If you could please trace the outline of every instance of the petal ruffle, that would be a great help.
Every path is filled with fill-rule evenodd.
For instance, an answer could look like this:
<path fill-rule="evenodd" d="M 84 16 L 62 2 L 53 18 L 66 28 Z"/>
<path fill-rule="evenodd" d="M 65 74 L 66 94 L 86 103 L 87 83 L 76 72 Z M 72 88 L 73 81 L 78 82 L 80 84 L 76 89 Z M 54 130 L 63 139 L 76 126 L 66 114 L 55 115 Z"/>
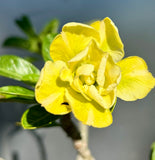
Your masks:
<path fill-rule="evenodd" d="M 65 63 L 61 61 L 57 61 L 54 63 L 50 61 L 49 61 L 47 62 L 46 62 L 44 67 L 41 72 L 40 78 L 37 84 L 36 83 L 35 92 L 36 100 L 49 112 L 55 114 L 65 114 L 70 112 L 71 110 L 71 108 L 63 102 L 66 102 L 64 94 L 65 94 L 65 88 L 68 87 L 69 83 L 67 82 L 62 81 L 59 77 L 60 71 L 63 67 L 67 67 Z"/>
<path fill-rule="evenodd" d="M 112 91 L 112 89 L 115 89 L 111 87 L 113 84 L 113 87 L 115 83 L 115 87 L 116 87 L 120 80 L 121 74 L 120 67 L 114 63 L 112 58 L 108 53 L 104 53 L 104 55 L 102 57 L 97 73 L 97 82 L 100 87 L 104 87 L 106 89 L 110 91 L 110 89 L 110 87 Z"/>
<path fill-rule="evenodd" d="M 106 64 L 105 75 L 105 79 L 104 88 L 109 91 L 113 90 L 118 84 L 120 82 L 121 76 L 121 71 L 119 66 L 114 63 L 112 57 L 109 55 L 108 55 Z"/>
<path fill-rule="evenodd" d="M 52 58 L 54 61 L 59 60 L 65 61 L 66 62 L 78 54 L 83 50 L 84 50 L 91 40 L 93 39 L 98 42 L 99 40 L 100 42 L 100 37 L 98 31 L 96 31 L 93 27 L 79 23 L 71 22 L 72 23 L 68 23 L 62 27 L 62 33 L 57 36 L 53 41 L 50 47 L 50 54 Z"/>
<path fill-rule="evenodd" d="M 121 68 L 122 76 L 121 80 L 118 86 L 117 87 L 117 96 L 122 99 L 126 101 L 133 101 L 135 100 L 144 98 L 150 91 L 155 85 L 155 79 L 149 71 L 148 72 L 147 66 L 145 62 L 142 58 L 134 56 L 133 57 L 129 57 L 117 63 L 120 67 Z"/>
<path fill-rule="evenodd" d="M 84 50 L 71 59 L 68 63 L 70 67 L 74 69 L 75 68 L 79 65 L 78 64 L 82 63 L 82 62 L 94 65 L 96 71 L 98 69 L 100 62 L 102 58 L 102 57 L 105 53 L 99 48 L 94 40 L 92 40 Z"/>
<path fill-rule="evenodd" d="M 50 55 L 53 61 L 61 60 L 64 61 L 68 61 L 70 58 L 71 57 L 75 56 L 74 55 L 72 51 L 70 50 L 69 46 L 67 46 L 63 39 L 61 34 L 60 34 L 56 36 L 52 43 L 50 47 Z"/>
<path fill-rule="evenodd" d="M 100 95 L 98 91 L 94 85 L 90 85 L 92 86 L 88 86 L 87 93 L 87 95 L 102 107 L 105 109 L 110 109 L 112 107 L 116 100 L 116 89 L 114 89 L 106 95 Z"/>
<path fill-rule="evenodd" d="M 106 127 L 112 124 L 113 118 L 112 119 L 112 114 L 109 109 L 104 109 L 99 105 L 96 102 L 92 101 L 90 102 L 86 100 L 83 96 L 71 89 L 67 89 L 69 90 L 66 90 L 66 98 L 68 102 L 72 109 L 73 113 L 78 120 L 83 122 L 85 124 L 95 127 L 99 128 L 103 127 Z"/>
<path fill-rule="evenodd" d="M 83 35 L 85 37 L 90 37 L 98 42 L 100 41 L 100 37 L 98 31 L 92 27 L 88 25 L 80 23 L 72 22 L 70 22 L 63 26 L 62 31 L 66 33 L 69 33 L 75 35 L 73 34 L 78 35 Z"/>
<path fill-rule="evenodd" d="M 98 32 L 99 30 L 101 42 L 100 45 L 101 49 L 105 52 L 108 52 L 112 57 L 115 62 L 117 62 L 121 60 L 123 58 L 124 54 L 124 46 L 119 35 L 117 27 L 115 25 L 110 18 L 106 17 L 108 18 L 106 18 L 101 21 L 97 21 L 91 24 L 91 26 L 97 30 Z"/>

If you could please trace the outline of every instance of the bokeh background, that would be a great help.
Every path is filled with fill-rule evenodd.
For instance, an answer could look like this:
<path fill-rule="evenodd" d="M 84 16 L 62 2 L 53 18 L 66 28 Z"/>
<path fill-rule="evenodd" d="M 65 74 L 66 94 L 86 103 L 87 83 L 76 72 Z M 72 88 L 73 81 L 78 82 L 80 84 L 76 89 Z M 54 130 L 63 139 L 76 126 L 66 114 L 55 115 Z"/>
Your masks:
<path fill-rule="evenodd" d="M 38 33 L 46 23 L 53 18 L 58 18 L 62 25 L 67 22 L 73 21 L 80 22 L 87 22 L 96 19 L 102 19 L 108 16 L 114 21 L 119 30 L 120 35 L 125 46 L 126 57 L 136 55 L 144 58 L 148 65 L 150 71 L 155 75 L 155 1 L 153 0 L 101 0 L 25 0 L 0 0 L 0 46 L 6 37 L 13 35 L 24 36 L 14 24 L 14 20 L 24 14 L 28 15 L 35 27 Z M 98 160 L 102 160 L 106 159 L 111 160 L 148 160 L 149 158 L 150 147 L 155 138 L 155 90 L 152 90 L 146 98 L 135 102 L 126 102 L 119 100 L 113 114 L 114 118 L 114 122 L 110 127 L 101 129 L 91 128 L 90 126 L 89 145 L 92 153 L 96 158 Z M 76 153 L 73 147 L 71 140 L 67 138 L 65 134 L 60 128 L 42 129 L 32 132 L 21 129 L 15 126 L 15 122 L 20 120 L 20 118 L 27 106 L 16 103 L 0 103 L 0 156 L 8 160 L 71 160 L 75 159 Z M 22 57 L 29 53 L 25 51 L 12 49 L 8 49 L 0 47 L 0 55 L 7 54 L 15 54 Z M 18 83 L 15 81 L 0 77 L 0 86 L 7 85 L 14 85 Z M 38 62 L 37 66 L 41 68 L 43 64 Z"/>

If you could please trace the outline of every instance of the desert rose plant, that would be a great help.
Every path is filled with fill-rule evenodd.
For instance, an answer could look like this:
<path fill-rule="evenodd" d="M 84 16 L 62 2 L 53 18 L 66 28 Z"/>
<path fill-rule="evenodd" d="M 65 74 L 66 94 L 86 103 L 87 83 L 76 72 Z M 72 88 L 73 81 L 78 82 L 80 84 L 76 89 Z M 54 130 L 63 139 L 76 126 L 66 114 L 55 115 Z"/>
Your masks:
<path fill-rule="evenodd" d="M 28 17 L 24 16 L 20 19 L 16 20 L 16 24 L 25 32 L 28 37 L 27 39 L 19 37 L 11 37 L 5 40 L 4 45 L 6 47 L 16 47 L 29 50 L 31 52 L 38 53 L 39 58 L 44 60 L 45 64 L 41 71 L 35 67 L 32 63 L 22 58 L 12 55 L 6 55 L 0 56 L 0 75 L 20 81 L 24 82 L 28 87 L 16 86 L 4 86 L 0 88 L 0 101 L 13 101 L 33 104 L 23 113 L 20 125 L 25 129 L 35 129 L 43 127 L 61 127 L 73 141 L 75 148 L 78 152 L 78 160 L 89 160 L 96 159 L 92 156 L 88 146 L 88 130 L 87 126 L 92 126 L 98 128 L 108 127 L 113 121 L 112 113 L 116 104 L 118 98 L 119 98 L 125 101 L 133 101 L 146 97 L 147 95 L 155 85 L 155 79 L 148 70 L 146 62 L 142 58 L 135 56 L 128 57 L 123 59 L 124 55 L 124 46 L 122 42 L 117 28 L 110 18 L 105 18 L 102 20 L 96 21 L 91 24 L 85 24 L 73 22 L 67 23 L 62 27 L 62 31 L 58 34 L 58 20 L 53 20 L 48 24 L 44 28 L 39 34 L 36 34 Z M 80 123 L 80 128 L 76 127 L 71 118 L 72 114 Z"/>

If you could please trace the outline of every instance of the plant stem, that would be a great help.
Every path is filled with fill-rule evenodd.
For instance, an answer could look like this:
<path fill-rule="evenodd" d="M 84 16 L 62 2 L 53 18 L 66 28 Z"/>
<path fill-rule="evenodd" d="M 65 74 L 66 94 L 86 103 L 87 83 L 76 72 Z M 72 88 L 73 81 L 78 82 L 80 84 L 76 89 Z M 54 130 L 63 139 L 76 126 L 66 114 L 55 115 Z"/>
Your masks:
<path fill-rule="evenodd" d="M 80 122 L 79 123 L 79 127 L 82 139 L 80 140 L 74 141 L 74 145 L 76 149 L 78 152 L 78 154 L 76 160 L 95 160 L 93 156 L 92 156 L 90 151 L 88 147 L 88 128 L 89 130 L 88 126 L 85 125 Z"/>
<path fill-rule="evenodd" d="M 80 131 L 79 133 L 78 129 L 72 121 L 71 118 L 70 114 L 67 114 L 63 116 L 62 117 L 60 120 L 61 126 L 64 131 L 65 131 L 68 136 L 68 137 L 72 138 L 73 141 L 78 140 L 82 139 L 81 138 Z"/>
<path fill-rule="evenodd" d="M 77 160 L 95 160 L 92 156 L 90 150 L 88 148 L 88 128 L 85 124 L 84 126 L 81 122 L 79 125 L 80 133 L 78 129 L 72 121 L 71 118 L 70 114 L 68 114 L 63 116 L 62 115 L 61 121 L 61 125 L 62 129 L 66 132 L 69 137 L 72 138 L 74 146 L 78 153 Z"/>

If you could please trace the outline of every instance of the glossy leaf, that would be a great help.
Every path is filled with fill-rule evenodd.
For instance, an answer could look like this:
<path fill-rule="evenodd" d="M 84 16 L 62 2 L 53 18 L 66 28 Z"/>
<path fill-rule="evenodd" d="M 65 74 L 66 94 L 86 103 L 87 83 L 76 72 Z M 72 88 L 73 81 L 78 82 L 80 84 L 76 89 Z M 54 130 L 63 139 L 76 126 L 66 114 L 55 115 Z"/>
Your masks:
<path fill-rule="evenodd" d="M 44 61 L 52 60 L 52 58 L 50 56 L 50 46 L 53 40 L 56 35 L 57 34 L 49 34 L 44 38 L 42 46 L 42 54 Z"/>
<path fill-rule="evenodd" d="M 44 109 L 44 108 L 39 105 L 34 105 L 36 106 L 33 106 L 26 110 L 23 114 L 21 121 L 22 127 L 25 129 L 34 129 L 44 127 L 50 127 L 55 126 L 58 124 L 54 121 L 57 120 L 59 117 L 60 119 L 60 116 L 51 114 Z"/>
<path fill-rule="evenodd" d="M 58 32 L 59 22 L 57 19 L 54 19 L 48 23 L 44 28 L 40 34 L 41 39 L 42 38 L 48 34 L 57 33 Z"/>
<path fill-rule="evenodd" d="M 4 56 L 0 56 L 0 75 L 5 77 L 12 78 L 16 80 L 23 81 L 27 83 L 34 84 L 37 82 L 40 74 L 40 72 L 34 65 L 27 61 L 22 58 L 12 55 L 2 55 Z"/>
<path fill-rule="evenodd" d="M 18 19 L 15 21 L 18 26 L 19 26 L 21 30 L 25 32 L 29 37 L 35 37 L 36 35 L 32 25 L 29 18 L 27 16 L 23 16 L 19 19 Z"/>
<path fill-rule="evenodd" d="M 0 102 L 16 102 L 31 103 L 36 103 L 35 98 L 34 91 L 27 89 L 23 87 L 17 86 L 2 86 L 4 87 L 0 87 Z"/>

